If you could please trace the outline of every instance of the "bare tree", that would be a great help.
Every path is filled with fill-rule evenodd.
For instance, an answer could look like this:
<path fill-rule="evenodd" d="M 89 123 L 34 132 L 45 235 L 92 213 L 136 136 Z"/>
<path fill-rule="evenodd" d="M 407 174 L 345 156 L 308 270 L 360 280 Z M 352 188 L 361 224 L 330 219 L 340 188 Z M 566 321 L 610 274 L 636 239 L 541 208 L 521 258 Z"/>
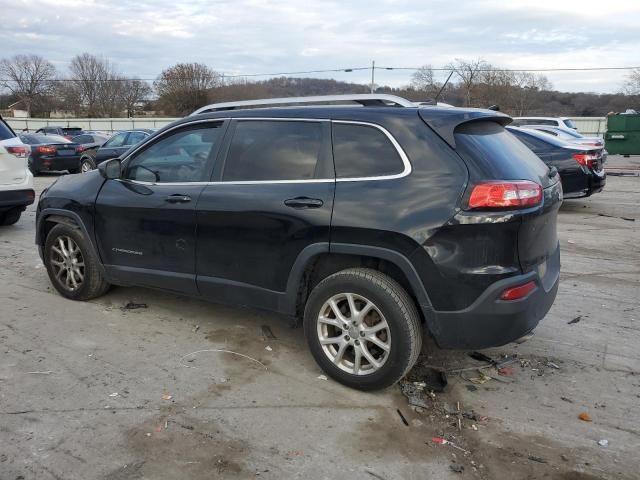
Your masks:
<path fill-rule="evenodd" d="M 461 59 L 455 59 L 455 62 L 449 64 L 447 67 L 455 73 L 460 80 L 465 96 L 465 106 L 471 106 L 474 100 L 473 96 L 474 90 L 480 79 L 482 71 L 488 68 L 490 66 L 484 60 L 480 59 L 469 61 Z"/>
<path fill-rule="evenodd" d="M 35 101 L 40 97 L 45 95 L 50 92 L 52 84 L 52 80 L 56 73 L 54 65 L 38 55 L 17 55 L 7 59 L 0 60 L 0 84 L 21 100 L 30 116 Z"/>
<path fill-rule="evenodd" d="M 442 84 L 436 83 L 434 76 L 434 72 L 431 65 L 424 65 L 413 73 L 411 79 L 411 85 L 415 90 L 426 93 L 428 97 L 433 98 L 436 96 Z"/>
<path fill-rule="evenodd" d="M 623 86 L 623 92 L 627 95 L 640 95 L 640 69 L 635 69 L 628 74 L 626 78 L 625 82 Z"/>
<path fill-rule="evenodd" d="M 155 88 L 159 98 L 158 103 L 168 114 L 177 115 L 184 115 L 202 106 L 206 103 L 209 90 L 222 84 L 222 79 L 219 73 L 202 64 L 196 63 L 179 63 L 163 71 L 154 83 Z"/>
<path fill-rule="evenodd" d="M 123 87 L 122 98 L 125 110 L 127 111 L 127 116 L 130 117 L 134 116 L 135 110 L 137 105 L 148 97 L 152 90 L 149 84 L 141 80 L 135 79 L 130 79 L 123 82 Z"/>
<path fill-rule="evenodd" d="M 552 85 L 545 75 L 538 75 L 528 72 L 515 72 L 514 77 L 514 89 L 515 95 L 513 109 L 516 115 L 520 116 L 526 114 L 539 96 L 539 92 L 551 90 Z"/>

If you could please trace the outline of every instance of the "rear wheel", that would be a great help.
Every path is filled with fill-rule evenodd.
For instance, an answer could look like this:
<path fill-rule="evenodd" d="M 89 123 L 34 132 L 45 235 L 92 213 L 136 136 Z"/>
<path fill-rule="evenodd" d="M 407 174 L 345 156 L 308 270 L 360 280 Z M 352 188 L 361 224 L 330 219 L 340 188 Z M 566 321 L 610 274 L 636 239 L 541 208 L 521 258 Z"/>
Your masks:
<path fill-rule="evenodd" d="M 96 168 L 95 164 L 93 160 L 85 157 L 85 158 L 81 159 L 80 166 L 80 172 L 83 173 L 93 170 Z"/>
<path fill-rule="evenodd" d="M 19 208 L 16 208 L 0 214 L 0 225 L 8 226 L 17 223 L 21 216 L 22 210 Z"/>
<path fill-rule="evenodd" d="M 420 321 L 414 302 L 403 288 L 394 280 L 378 271 L 364 268 L 354 268 L 339 272 L 326 278 L 316 286 L 309 297 L 305 308 L 304 323 L 305 335 L 311 351 L 316 361 L 327 374 L 336 380 L 351 387 L 363 390 L 373 390 L 388 387 L 402 378 L 415 363 L 420 352 L 422 341 Z"/>
<path fill-rule="evenodd" d="M 102 275 L 97 257 L 92 247 L 79 228 L 64 224 L 59 224 L 51 229 L 46 239 L 44 253 L 44 262 L 51 281 L 58 292 L 65 297 L 76 300 L 88 300 L 103 295 L 109 289 L 109 285 Z"/>

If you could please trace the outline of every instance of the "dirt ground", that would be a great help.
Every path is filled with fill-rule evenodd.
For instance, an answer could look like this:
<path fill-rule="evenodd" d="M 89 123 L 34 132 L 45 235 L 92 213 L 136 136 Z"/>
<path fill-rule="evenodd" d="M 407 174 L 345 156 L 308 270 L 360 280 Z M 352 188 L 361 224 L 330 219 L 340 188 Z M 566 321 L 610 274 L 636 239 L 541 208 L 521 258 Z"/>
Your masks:
<path fill-rule="evenodd" d="M 555 480 L 638 479 L 640 473 L 640 177 L 610 176 L 605 191 L 588 199 L 564 201 L 559 220 L 563 270 L 557 302 L 529 341 L 483 352 L 489 356 L 518 355 L 502 376 L 488 368 L 489 381 L 474 369 L 448 375 L 449 387 L 416 412 L 397 387 L 375 393 L 360 393 L 325 379 L 305 347 L 302 330 L 271 314 L 221 306 L 146 289 L 114 288 L 104 297 L 85 304 L 62 299 L 51 287 L 34 245 L 34 208 L 30 208 L 16 226 L 0 229 L 0 479 L 210 479 L 214 478 L 397 479 L 545 479 Z M 421 361 L 448 369 L 483 366 L 464 352 L 444 352 L 427 343 Z M 38 192 L 54 180 L 56 174 L 36 178 Z M 129 311 L 122 307 L 132 301 L 149 307 Z M 433 436 L 447 437 L 454 445 L 432 443 Z M 591 417 L 590 423 L 577 418 L 583 411 Z M 276 338 L 266 336 L 262 327 L 268 326 Z M 457 403 L 463 413 L 458 429 Z M 238 352 L 255 360 L 220 350 Z"/>

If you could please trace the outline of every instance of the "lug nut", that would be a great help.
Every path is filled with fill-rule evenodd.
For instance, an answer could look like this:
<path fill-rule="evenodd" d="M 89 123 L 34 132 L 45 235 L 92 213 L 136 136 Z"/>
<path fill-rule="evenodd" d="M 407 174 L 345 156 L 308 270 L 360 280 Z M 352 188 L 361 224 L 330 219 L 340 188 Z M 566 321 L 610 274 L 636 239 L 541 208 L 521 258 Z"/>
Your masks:
<path fill-rule="evenodd" d="M 349 339 L 351 338 L 347 335 L 345 335 L 344 339 L 347 341 L 351 340 Z"/>
<path fill-rule="evenodd" d="M 355 344 L 358 345 L 360 345 L 360 341 L 359 340 L 355 340 Z"/>
<path fill-rule="evenodd" d="M 361 337 L 364 337 L 365 336 L 365 332 L 363 331 L 361 331 L 360 334 Z"/>

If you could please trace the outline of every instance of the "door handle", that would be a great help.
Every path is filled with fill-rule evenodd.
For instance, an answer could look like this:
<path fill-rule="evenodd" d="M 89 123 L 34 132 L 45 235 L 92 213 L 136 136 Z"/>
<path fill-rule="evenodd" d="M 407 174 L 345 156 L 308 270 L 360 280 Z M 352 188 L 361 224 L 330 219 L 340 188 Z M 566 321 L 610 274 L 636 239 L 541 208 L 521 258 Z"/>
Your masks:
<path fill-rule="evenodd" d="M 187 195 L 179 194 L 173 194 L 166 197 L 165 201 L 169 203 L 187 203 L 191 201 L 191 197 Z"/>
<path fill-rule="evenodd" d="M 305 197 L 297 197 L 295 198 L 284 200 L 284 204 L 289 207 L 297 209 L 304 209 L 319 208 L 323 206 L 323 201 L 320 199 Z"/>

